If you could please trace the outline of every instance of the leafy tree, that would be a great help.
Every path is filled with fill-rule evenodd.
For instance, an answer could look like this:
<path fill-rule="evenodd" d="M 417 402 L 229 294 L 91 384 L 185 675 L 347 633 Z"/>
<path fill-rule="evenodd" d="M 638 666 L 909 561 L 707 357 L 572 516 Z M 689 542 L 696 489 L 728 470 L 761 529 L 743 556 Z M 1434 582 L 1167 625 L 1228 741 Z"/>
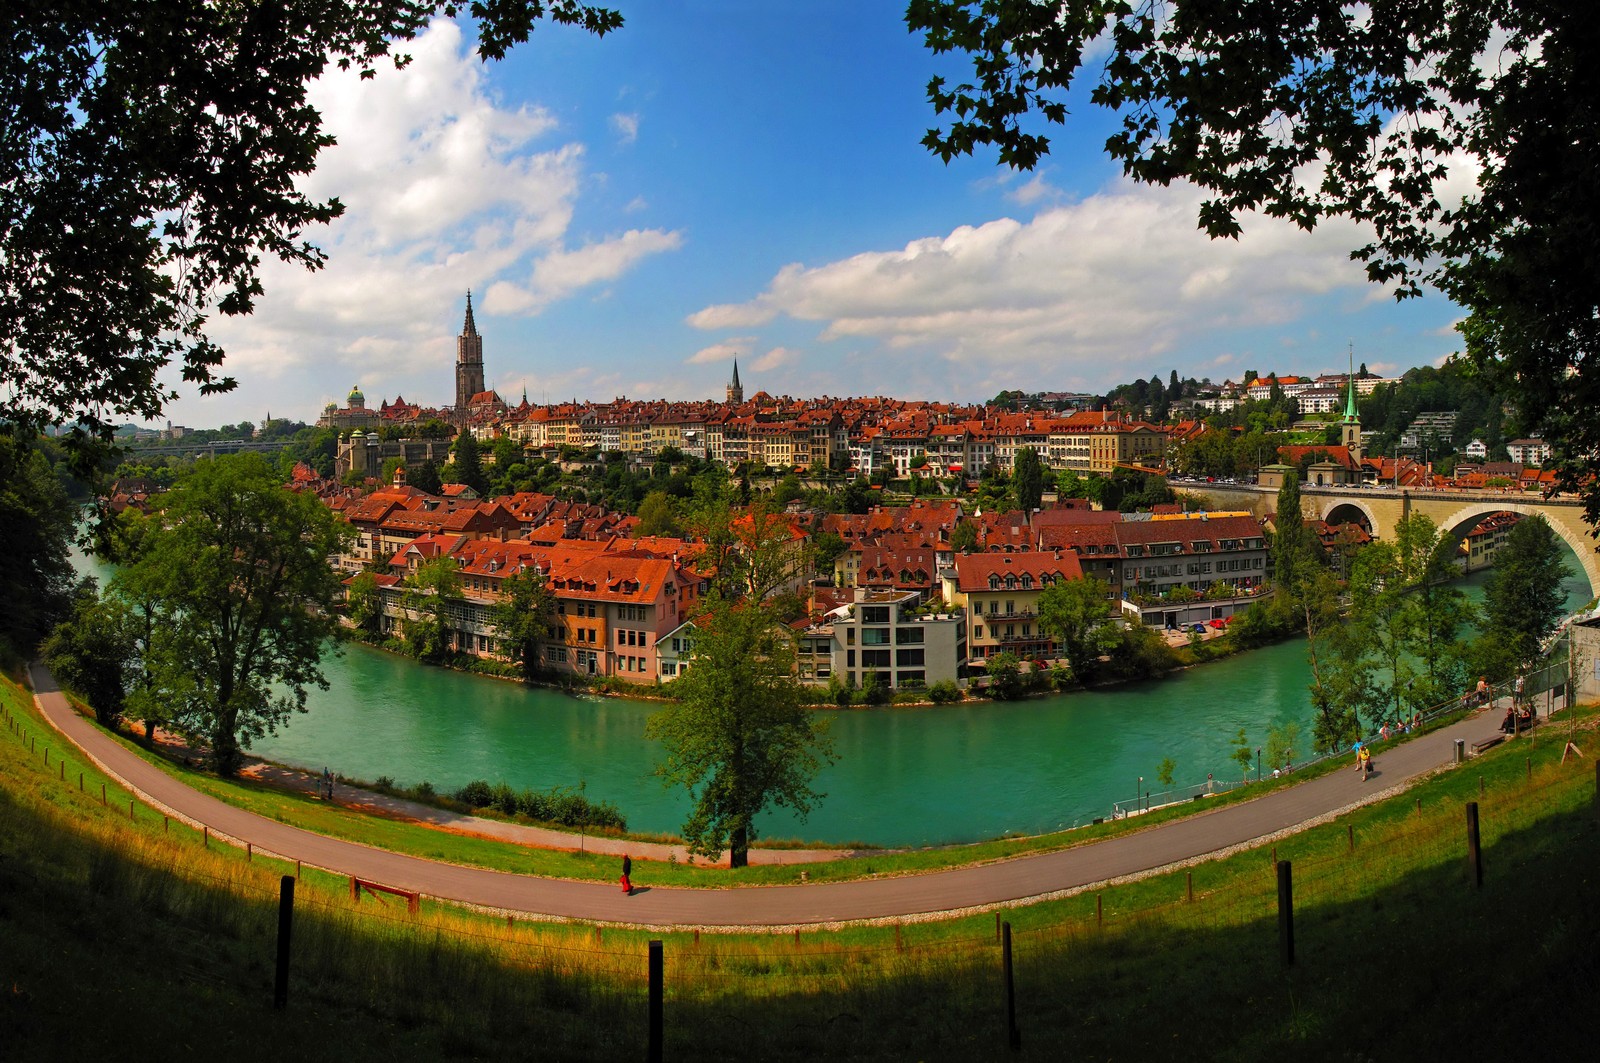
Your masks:
<path fill-rule="evenodd" d="M 501 597 L 493 609 L 490 619 L 495 629 L 502 653 L 519 663 L 525 682 L 531 682 L 540 669 L 540 646 L 556 629 L 556 604 L 554 596 L 547 587 L 543 574 L 535 567 L 525 567 L 518 572 L 502 580 L 500 588 Z"/>
<path fill-rule="evenodd" d="M 439 495 L 442 491 L 442 481 L 438 467 L 432 459 L 428 459 L 414 471 L 408 471 L 408 485 L 431 495 Z"/>
<path fill-rule="evenodd" d="M 1156 771 L 1156 777 L 1163 787 L 1170 789 L 1173 785 L 1176 767 L 1176 762 L 1168 755 L 1158 765 Z"/>
<path fill-rule="evenodd" d="M 6 529 L 8 544 L 0 554 L 0 586 L 6 589 L 5 609 L 0 610 L 0 660 L 31 654 L 40 641 L 72 610 L 75 576 L 69 559 L 73 533 L 73 509 L 44 452 L 36 445 L 25 444 L 16 434 L 0 429 L 0 525 Z"/>
<path fill-rule="evenodd" d="M 1244 728 L 1240 728 L 1233 740 L 1230 758 L 1240 765 L 1244 781 L 1248 782 L 1249 772 L 1256 759 L 1256 755 Z"/>
<path fill-rule="evenodd" d="M 303 191 L 321 149 L 331 143 L 307 89 L 331 64 L 367 71 L 420 33 L 435 14 L 464 6 L 441 0 L 333 0 L 305 10 L 280 5 L 174 0 L 161 4 L 9 4 L 6 48 L 0 51 L 0 155 L 0 314 L 0 376 L 7 381 L 0 420 L 15 423 L 79 423 L 108 438 L 119 415 L 156 418 L 173 392 L 158 374 L 173 359 L 203 394 L 232 389 L 235 381 L 218 373 L 225 353 L 206 335 L 209 316 L 248 314 L 260 293 L 263 258 L 317 269 L 325 257 L 305 231 L 342 213 L 338 199 L 314 200 Z M 472 3 L 481 56 L 497 60 L 545 19 L 602 34 L 620 26 L 620 15 L 573 0 L 533 0 L 527 3 Z"/>
<path fill-rule="evenodd" d="M 1050 147 L 1037 119 L 1061 124 L 1086 57 L 1103 73 L 1088 98 L 1122 120 L 1105 145 L 1129 177 L 1153 184 L 1191 180 L 1208 192 L 1197 220 L 1211 237 L 1240 238 L 1240 215 L 1259 211 L 1309 229 L 1336 215 L 1359 220 L 1372 238 L 1352 251 L 1373 280 L 1410 297 L 1431 282 L 1470 314 L 1460 328 L 1474 366 L 1505 389 L 1527 420 L 1524 430 L 1555 442 L 1565 485 L 1583 492 L 1592 522 L 1600 517 L 1600 421 L 1590 414 L 1600 405 L 1600 245 L 1590 237 L 1596 209 L 1589 175 L 1600 169 L 1600 114 L 1592 106 L 1593 16 L 1581 5 L 1452 0 L 1426 5 L 1378 5 L 1358 19 L 1344 6 L 1241 0 L 1226 4 L 1143 5 L 1092 0 L 911 0 L 906 18 L 934 52 L 960 51 L 972 59 L 972 83 L 929 82 L 929 99 L 950 124 L 929 132 L 923 144 L 946 160 L 992 144 L 1005 166 L 1032 170 Z M 1477 179 L 1463 198 L 1446 179 L 1465 172 Z"/>
<path fill-rule="evenodd" d="M 1080 683 L 1092 677 L 1102 655 L 1110 651 L 1119 641 L 1117 624 L 1111 620 L 1110 586 L 1094 577 L 1055 582 L 1040 592 L 1037 604 L 1040 628 L 1057 638 L 1074 676 Z"/>
<path fill-rule="evenodd" d="M 825 530 L 813 534 L 809 541 L 813 570 L 820 575 L 831 575 L 837 558 L 846 550 L 846 543 L 837 533 Z"/>
<path fill-rule="evenodd" d="M 1374 542 L 1357 553 L 1349 580 L 1350 611 L 1345 623 L 1348 642 L 1376 664 L 1371 670 L 1371 698 L 1363 706 L 1375 719 L 1398 718 L 1408 714 L 1402 704 L 1415 676 L 1415 659 L 1410 652 L 1410 610 L 1406 608 L 1409 590 L 1398 546 L 1385 542 Z"/>
<path fill-rule="evenodd" d="M 1020 672 L 1020 661 L 1016 654 L 1005 650 L 989 657 L 986 662 L 986 672 L 989 678 L 988 693 L 996 700 L 1009 701 L 1021 697 L 1023 690 L 1023 682 Z"/>
<path fill-rule="evenodd" d="M 1322 753 L 1342 749 L 1359 737 L 1362 728 L 1359 708 L 1373 701 L 1372 665 L 1366 655 L 1360 629 L 1342 622 L 1340 588 L 1330 573 L 1323 570 L 1302 585 L 1300 604 L 1307 637 L 1307 654 L 1312 676 L 1310 692 L 1315 715 L 1313 727 L 1313 748 Z"/>
<path fill-rule="evenodd" d="M 1300 729 L 1298 724 L 1293 721 L 1287 721 L 1269 728 L 1265 750 L 1266 764 L 1276 770 L 1291 767 L 1299 739 Z"/>
<path fill-rule="evenodd" d="M 950 545 L 954 553 L 971 554 L 978 546 L 977 526 L 975 521 L 968 519 L 962 519 L 957 521 L 950 534 Z"/>
<path fill-rule="evenodd" d="M 478 443 L 471 432 L 461 432 L 458 437 L 454 449 L 453 462 L 449 468 L 446 482 L 457 483 L 469 486 L 480 495 L 488 495 L 488 483 L 482 468 Z"/>
<path fill-rule="evenodd" d="M 1043 474 L 1041 462 L 1035 449 L 1031 447 L 1022 447 L 1015 454 L 1012 481 L 1012 485 L 1018 506 L 1026 513 L 1031 513 L 1040 506 L 1043 488 Z"/>
<path fill-rule="evenodd" d="M 1300 583 L 1309 577 L 1315 564 L 1316 545 L 1310 530 L 1306 525 L 1302 509 L 1298 477 L 1294 472 L 1285 473 L 1284 480 L 1278 492 L 1274 534 L 1271 545 L 1274 580 L 1279 592 L 1298 599 Z"/>
<path fill-rule="evenodd" d="M 655 490 L 648 493 L 640 504 L 637 513 L 639 521 L 634 530 L 635 537 L 662 536 L 676 536 L 680 534 L 677 518 L 671 497 L 664 490 Z"/>
<path fill-rule="evenodd" d="M 1425 710 L 1448 699 L 1464 688 L 1466 676 L 1466 649 L 1460 638 L 1461 632 L 1475 620 L 1476 610 L 1461 589 L 1453 584 L 1459 573 L 1455 561 L 1460 539 L 1446 535 L 1436 535 L 1431 547 L 1423 544 L 1426 556 L 1404 607 L 1410 652 L 1420 661 L 1414 686 L 1408 695 L 1413 710 Z"/>
<path fill-rule="evenodd" d="M 693 853 L 714 857 L 726 848 L 733 868 L 748 865 L 748 849 L 758 834 L 756 817 L 771 805 L 789 808 L 804 818 L 822 797 L 811 786 L 817 772 L 834 758 L 826 720 L 807 711 L 803 689 L 793 677 L 794 647 L 790 634 L 761 609 L 712 601 L 710 616 L 698 627 L 692 662 L 671 688 L 679 702 L 651 716 L 646 735 L 662 744 L 666 756 L 655 772 L 670 784 L 685 786 L 694 802 L 682 832 Z"/>
<path fill-rule="evenodd" d="M 451 607 L 462 600 L 459 569 L 455 560 L 447 556 L 439 556 L 423 562 L 406 579 L 403 600 L 406 616 L 403 627 L 404 636 L 412 653 L 421 660 L 436 663 L 445 659 L 451 649 Z"/>
<path fill-rule="evenodd" d="M 1510 674 L 1537 658 L 1543 638 L 1552 631 L 1563 610 L 1564 600 L 1561 583 L 1570 574 L 1563 557 L 1562 544 L 1543 517 L 1534 514 L 1518 521 L 1495 554 L 1493 570 L 1486 584 L 1484 603 L 1485 632 L 1475 653 L 1484 671 L 1499 678 Z"/>
<path fill-rule="evenodd" d="M 94 710 L 97 721 L 105 727 L 115 727 L 120 719 L 138 655 L 137 633 L 127 605 L 116 597 L 101 598 L 91 578 L 79 586 L 70 618 L 57 626 L 41 647 L 42 656 L 56 678 L 83 697 Z"/>
<path fill-rule="evenodd" d="M 383 614 L 383 596 L 373 572 L 362 572 L 352 579 L 346 590 L 346 602 L 348 615 L 358 629 L 369 634 L 375 634 L 379 631 Z"/>
<path fill-rule="evenodd" d="M 319 664 L 326 643 L 336 630 L 332 609 L 342 587 L 326 558 L 341 551 L 350 531 L 312 494 L 285 490 L 271 465 L 258 455 L 244 454 L 197 462 L 162 498 L 162 513 L 148 528 L 137 560 L 113 580 L 113 588 L 127 587 L 132 598 L 150 600 L 157 616 L 147 653 L 153 691 L 168 701 L 175 722 L 185 731 L 207 737 L 213 766 L 224 775 L 236 772 L 251 739 L 274 732 L 293 712 L 304 711 L 308 685 L 326 686 Z"/>

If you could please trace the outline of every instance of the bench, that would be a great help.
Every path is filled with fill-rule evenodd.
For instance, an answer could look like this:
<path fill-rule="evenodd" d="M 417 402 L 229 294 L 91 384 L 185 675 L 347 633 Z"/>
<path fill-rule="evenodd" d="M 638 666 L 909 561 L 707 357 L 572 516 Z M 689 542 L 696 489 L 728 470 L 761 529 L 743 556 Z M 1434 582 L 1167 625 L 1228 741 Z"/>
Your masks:
<path fill-rule="evenodd" d="M 350 876 L 350 897 L 353 902 L 359 903 L 361 892 L 365 890 L 381 901 L 379 894 L 385 893 L 404 898 L 407 902 L 408 913 L 416 914 L 419 909 L 420 893 L 379 884 Z"/>
<path fill-rule="evenodd" d="M 1480 754 L 1490 748 L 1503 742 L 1507 736 L 1503 733 L 1498 733 L 1487 738 L 1472 743 L 1471 747 L 1473 754 Z"/>

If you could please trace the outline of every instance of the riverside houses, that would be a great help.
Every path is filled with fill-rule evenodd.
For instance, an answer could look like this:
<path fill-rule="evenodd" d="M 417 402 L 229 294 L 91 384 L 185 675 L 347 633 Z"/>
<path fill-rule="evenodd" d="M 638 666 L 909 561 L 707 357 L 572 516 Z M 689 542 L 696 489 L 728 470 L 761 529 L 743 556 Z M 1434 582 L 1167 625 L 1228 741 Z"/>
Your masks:
<path fill-rule="evenodd" d="M 954 560 L 954 571 L 943 576 L 943 597 L 950 606 L 966 613 L 971 658 L 987 658 L 1001 652 L 1010 652 L 1025 659 L 1054 657 L 1058 651 L 1054 640 L 1039 627 L 1037 603 L 1041 590 L 1058 582 L 1083 578 L 1077 555 L 1070 551 L 1051 550 L 957 555 Z"/>
<path fill-rule="evenodd" d="M 452 558 L 460 570 L 461 598 L 449 606 L 453 649 L 482 656 L 499 655 L 491 619 L 503 579 L 531 568 L 538 569 L 555 601 L 555 630 L 541 647 L 540 656 L 546 668 L 592 676 L 614 676 L 635 684 L 653 684 L 661 674 L 657 648 L 663 636 L 683 623 L 703 590 L 703 579 L 682 559 L 692 552 L 676 541 L 568 540 L 546 543 L 424 535 L 391 558 L 390 574 L 380 579 L 385 599 L 385 631 L 402 631 L 408 615 L 402 579 L 428 559 L 441 556 Z"/>
<path fill-rule="evenodd" d="M 798 665 L 801 682 L 825 686 L 835 677 L 851 686 L 860 688 L 872 674 L 880 685 L 891 690 L 925 687 L 941 681 L 956 681 L 963 676 L 967 656 L 966 619 L 959 611 L 920 615 L 920 593 L 872 589 L 853 587 L 851 600 L 827 612 L 824 617 L 798 629 Z"/>

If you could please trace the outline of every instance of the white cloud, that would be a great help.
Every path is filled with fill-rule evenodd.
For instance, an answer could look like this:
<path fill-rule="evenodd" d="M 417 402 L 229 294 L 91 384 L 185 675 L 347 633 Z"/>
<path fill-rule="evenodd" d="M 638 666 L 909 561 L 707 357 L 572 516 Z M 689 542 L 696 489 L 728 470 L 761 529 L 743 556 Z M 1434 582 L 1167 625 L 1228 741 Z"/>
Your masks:
<path fill-rule="evenodd" d="M 311 87 L 311 98 L 338 144 L 324 151 L 302 186 L 313 197 L 337 196 L 348 206 L 344 217 L 308 235 L 328 253 L 327 267 L 315 273 L 266 261 L 261 272 L 266 293 L 249 319 L 214 321 L 213 334 L 228 350 L 227 370 L 244 381 L 293 380 L 303 407 L 317 391 L 342 399 L 351 381 L 360 379 L 372 397 L 402 392 L 421 402 L 442 402 L 440 369 L 449 370 L 465 289 L 473 288 L 482 313 L 534 313 L 584 290 L 619 278 L 645 258 L 680 247 L 680 235 L 657 229 L 639 229 L 575 244 L 570 235 L 576 203 L 597 177 L 585 171 L 583 144 L 557 141 L 558 122 L 537 106 L 502 106 L 484 82 L 483 67 L 450 20 L 437 20 L 408 47 L 414 61 L 402 72 L 380 66 L 373 80 L 332 69 Z"/>
<path fill-rule="evenodd" d="M 1062 197 L 1062 191 L 1046 180 L 1042 173 L 1036 172 L 1023 184 L 1006 192 L 1007 198 L 1020 205 L 1029 206 L 1046 201 L 1059 201 Z"/>
<path fill-rule="evenodd" d="M 634 143 L 637 139 L 639 126 L 639 116 L 635 113 L 617 113 L 610 116 L 609 122 L 620 143 L 625 145 Z"/>
<path fill-rule="evenodd" d="M 750 328 L 782 317 L 821 324 L 820 339 L 871 341 L 906 355 L 883 366 L 886 381 L 932 352 L 956 363 L 974 381 L 1032 378 L 1103 380 L 1115 376 L 1126 358 L 1174 351 L 1203 331 L 1280 324 L 1294 319 L 1307 301 L 1338 289 L 1361 290 L 1367 283 L 1361 269 L 1347 260 L 1355 233 L 1349 224 L 1333 222 L 1308 235 L 1289 224 L 1262 218 L 1248 218 L 1240 241 L 1211 241 L 1195 229 L 1199 192 L 1186 188 L 1150 188 L 1123 183 L 1097 196 L 1042 211 L 1029 221 L 1004 218 L 914 241 L 895 251 L 869 251 L 817 267 L 793 263 L 780 269 L 764 290 L 746 302 L 708 306 L 687 319 L 701 329 Z"/>
<path fill-rule="evenodd" d="M 584 288 L 619 278 L 643 258 L 680 247 L 683 241 L 679 233 L 659 230 L 629 230 L 620 236 L 573 249 L 557 248 L 539 258 L 534 264 L 530 281 L 521 285 L 506 281 L 496 282 L 489 291 L 484 307 L 492 312 L 505 314 L 535 312 Z"/>
<path fill-rule="evenodd" d="M 753 338 L 740 337 L 727 340 L 701 349 L 686 359 L 686 364 L 711 364 L 736 358 L 749 356 L 754 342 Z"/>
<path fill-rule="evenodd" d="M 779 346 L 773 348 L 754 361 L 751 367 L 758 371 L 769 371 L 777 368 L 782 365 L 792 363 L 800 357 L 801 352 L 793 349 Z"/>

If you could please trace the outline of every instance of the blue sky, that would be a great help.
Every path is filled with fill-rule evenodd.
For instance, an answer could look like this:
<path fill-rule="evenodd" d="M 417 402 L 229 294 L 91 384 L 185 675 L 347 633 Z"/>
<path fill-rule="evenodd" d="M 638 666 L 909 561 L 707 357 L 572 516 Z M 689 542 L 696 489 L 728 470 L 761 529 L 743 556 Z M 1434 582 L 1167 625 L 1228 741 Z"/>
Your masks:
<path fill-rule="evenodd" d="M 428 405 L 452 400 L 454 341 L 471 287 L 490 382 L 508 401 L 576 399 L 720 397 L 736 356 L 747 393 L 984 400 L 1004 388 L 1095 391 L 1136 376 L 1311 372 L 1343 366 L 1347 344 L 1377 372 L 1433 363 L 1458 348 L 1455 308 L 1438 295 L 1397 305 L 1346 259 L 1360 234 L 1341 223 L 1307 234 L 1268 219 L 1250 219 L 1239 243 L 1211 243 L 1195 231 L 1195 190 L 1135 187 L 1102 154 L 1110 116 L 1084 105 L 1053 135 L 1054 152 L 1033 175 L 1005 172 L 988 155 L 944 165 L 918 143 L 935 119 L 924 93 L 930 75 L 963 73 L 904 30 L 899 4 L 809 0 L 805 3 L 659 2 L 621 6 L 628 25 L 603 39 L 545 26 L 500 64 L 480 64 L 460 27 L 440 21 L 412 46 L 413 65 L 366 82 L 331 74 L 314 91 L 338 146 L 328 150 L 307 189 L 346 202 L 347 216 L 312 235 L 331 255 L 320 274 L 271 266 L 255 316 L 216 325 L 240 389 L 203 400 L 181 386 L 170 419 L 196 428 L 271 415 L 309 420 L 357 383 L 372 403 L 398 395 Z"/>

